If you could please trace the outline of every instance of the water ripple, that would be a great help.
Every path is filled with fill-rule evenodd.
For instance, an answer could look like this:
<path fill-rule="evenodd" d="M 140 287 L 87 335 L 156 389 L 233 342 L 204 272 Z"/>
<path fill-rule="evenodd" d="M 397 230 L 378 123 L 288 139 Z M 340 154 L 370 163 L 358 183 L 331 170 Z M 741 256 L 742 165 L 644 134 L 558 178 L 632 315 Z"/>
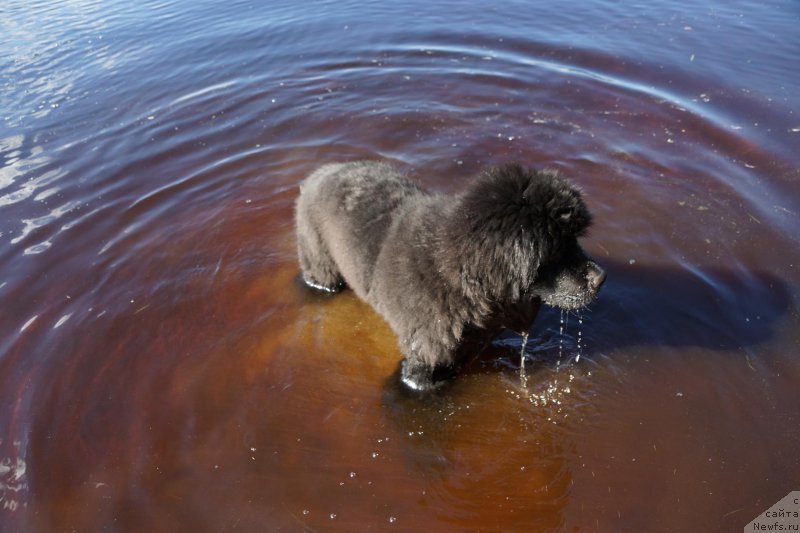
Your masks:
<path fill-rule="evenodd" d="M 732 500 L 762 501 L 763 483 L 742 491 L 741 478 L 758 479 L 772 458 L 791 457 L 798 430 L 789 423 L 795 404 L 799 210 L 795 13 L 787 4 L 655 2 L 640 6 L 593 0 L 574 10 L 555 3 L 396 4 L 322 0 L 300 7 L 295 2 L 80 1 L 6 0 L 0 29 L 0 406 L 0 530 L 176 527 L 225 530 L 232 515 L 241 529 L 382 528 L 389 522 L 406 529 L 636 529 L 644 482 L 661 502 L 681 501 L 685 520 L 727 516 Z M 426 187 L 455 193 L 483 167 L 512 160 L 556 169 L 583 189 L 596 222 L 582 244 L 610 273 L 599 300 L 562 334 L 558 311 L 543 310 L 531 332 L 529 388 L 518 387 L 519 339 L 501 339 L 443 392 L 421 402 L 397 388 L 398 343 L 385 323 L 349 292 L 323 298 L 298 284 L 292 210 L 300 180 L 323 162 L 379 157 L 392 159 Z M 680 529 L 668 504 L 652 522 Z M 797 479 L 790 460 L 773 480 Z"/>

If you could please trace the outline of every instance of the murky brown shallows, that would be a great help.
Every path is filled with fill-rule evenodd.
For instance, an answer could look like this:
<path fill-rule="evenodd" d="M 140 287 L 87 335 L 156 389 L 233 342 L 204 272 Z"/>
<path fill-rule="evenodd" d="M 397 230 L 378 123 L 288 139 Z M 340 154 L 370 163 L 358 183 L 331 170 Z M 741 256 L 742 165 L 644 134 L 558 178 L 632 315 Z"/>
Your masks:
<path fill-rule="evenodd" d="M 658 2 L 636 7 L 602 0 L 562 3 L 387 4 L 258 2 L 10 2 L 0 9 L 0 467 L 0 528 L 4 531 L 284 530 L 511 531 L 736 531 L 792 490 L 800 490 L 800 316 L 800 191 L 799 9 L 794 2 Z M 350 293 L 317 295 L 298 282 L 291 211 L 300 179 L 322 163 L 358 158 L 391 158 L 429 189 L 455 191 L 484 166 L 513 160 L 558 169 L 583 189 L 597 223 L 582 244 L 609 272 L 599 301 L 561 327 L 559 311 L 543 310 L 529 335 L 524 388 L 520 380 L 520 337 L 506 334 L 450 387 L 423 403 L 398 388 L 395 372 L 401 357 L 390 329 Z"/>

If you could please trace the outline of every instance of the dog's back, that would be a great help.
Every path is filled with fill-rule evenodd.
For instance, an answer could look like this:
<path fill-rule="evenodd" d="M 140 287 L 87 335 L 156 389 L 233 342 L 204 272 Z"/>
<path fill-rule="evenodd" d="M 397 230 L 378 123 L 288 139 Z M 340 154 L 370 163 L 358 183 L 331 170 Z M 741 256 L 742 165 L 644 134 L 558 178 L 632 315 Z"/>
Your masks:
<path fill-rule="evenodd" d="M 328 164 L 313 172 L 301 185 L 301 193 L 296 204 L 296 220 L 298 231 L 298 251 L 302 268 L 308 284 L 329 290 L 335 290 L 344 283 L 351 287 L 360 297 L 366 299 L 372 279 L 375 263 L 386 236 L 398 212 L 410 198 L 425 194 L 419 187 L 399 173 L 389 163 L 366 161 L 340 164 Z"/>

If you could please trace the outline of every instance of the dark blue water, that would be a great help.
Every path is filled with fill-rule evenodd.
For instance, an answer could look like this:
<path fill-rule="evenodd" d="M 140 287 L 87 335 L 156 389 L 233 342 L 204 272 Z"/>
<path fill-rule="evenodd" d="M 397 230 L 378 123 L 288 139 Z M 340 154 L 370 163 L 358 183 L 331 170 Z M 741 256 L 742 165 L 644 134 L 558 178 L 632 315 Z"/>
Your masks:
<path fill-rule="evenodd" d="M 349 3 L 6 1 L 0 7 L 0 530 L 241 530 L 736 531 L 797 486 L 800 475 L 800 336 L 800 115 L 800 6 L 795 2 L 474 2 Z M 292 213 L 299 180 L 321 164 L 358 158 L 390 158 L 427 188 L 458 191 L 483 167 L 510 161 L 557 169 L 583 189 L 597 222 L 582 245 L 610 272 L 599 301 L 561 327 L 559 312 L 544 311 L 530 332 L 524 387 L 518 378 L 520 339 L 506 334 L 443 394 L 420 403 L 402 395 L 393 376 L 401 357 L 391 330 L 350 292 L 324 299 L 298 284 Z"/>

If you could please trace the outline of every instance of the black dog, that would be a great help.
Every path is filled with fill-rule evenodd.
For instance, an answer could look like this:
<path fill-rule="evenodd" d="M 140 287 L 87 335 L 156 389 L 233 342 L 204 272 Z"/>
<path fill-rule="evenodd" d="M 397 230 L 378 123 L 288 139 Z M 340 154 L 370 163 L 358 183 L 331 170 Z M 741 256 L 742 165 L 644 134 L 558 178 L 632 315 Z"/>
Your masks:
<path fill-rule="evenodd" d="M 416 390 L 428 390 L 454 374 L 469 357 L 476 354 L 505 327 L 524 333 L 531 326 L 541 303 L 566 309 L 580 308 L 594 299 L 606 273 L 586 256 L 576 240 L 587 231 L 592 219 L 577 190 L 552 172 L 527 170 L 516 164 L 484 171 L 463 193 L 451 196 L 428 193 L 381 161 L 323 165 L 303 182 L 295 209 L 299 260 L 306 284 L 332 293 L 347 285 L 381 314 L 397 335 L 405 358 L 401 372 L 403 383 Z"/>

